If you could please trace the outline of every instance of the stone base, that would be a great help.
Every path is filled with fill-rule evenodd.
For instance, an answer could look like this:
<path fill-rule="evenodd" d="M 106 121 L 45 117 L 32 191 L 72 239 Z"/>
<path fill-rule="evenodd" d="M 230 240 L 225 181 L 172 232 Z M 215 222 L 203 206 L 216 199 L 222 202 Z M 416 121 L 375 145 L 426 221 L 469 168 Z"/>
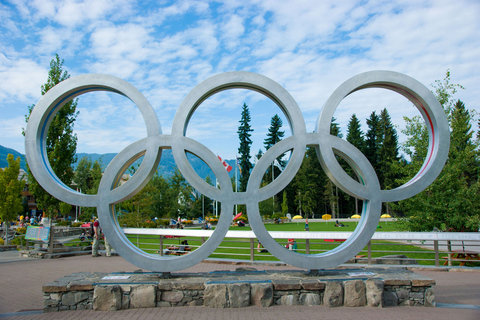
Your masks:
<path fill-rule="evenodd" d="M 331 307 L 355 307 L 368 306 L 372 307 L 395 306 L 435 306 L 435 297 L 433 288 L 435 281 L 402 268 L 376 268 L 319 270 L 315 272 L 305 271 L 257 271 L 249 266 L 232 271 L 221 271 L 206 273 L 173 273 L 166 277 L 163 273 L 143 272 L 126 273 L 122 272 L 109 274 L 99 273 L 75 273 L 43 286 L 44 300 L 44 312 L 54 312 L 66 310 L 115 310 L 135 308 L 198 306 L 217 308 L 238 308 L 252 305 L 264 307 L 279 305 L 325 305 Z"/>

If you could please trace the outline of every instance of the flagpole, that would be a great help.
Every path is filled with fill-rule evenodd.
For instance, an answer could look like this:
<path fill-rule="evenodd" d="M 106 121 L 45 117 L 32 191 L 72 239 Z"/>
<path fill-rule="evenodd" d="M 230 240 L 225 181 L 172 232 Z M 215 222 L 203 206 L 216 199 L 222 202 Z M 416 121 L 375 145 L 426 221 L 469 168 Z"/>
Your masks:
<path fill-rule="evenodd" d="M 237 164 L 238 158 L 236 154 L 235 161 L 235 192 L 238 192 L 238 181 L 237 168 Z M 236 203 L 235 206 L 235 214 L 238 214 L 238 208 Z"/>
<path fill-rule="evenodd" d="M 218 217 L 218 200 L 215 200 L 215 215 L 217 219 Z M 216 187 L 218 190 L 218 185 L 217 178 L 216 179 Z"/>

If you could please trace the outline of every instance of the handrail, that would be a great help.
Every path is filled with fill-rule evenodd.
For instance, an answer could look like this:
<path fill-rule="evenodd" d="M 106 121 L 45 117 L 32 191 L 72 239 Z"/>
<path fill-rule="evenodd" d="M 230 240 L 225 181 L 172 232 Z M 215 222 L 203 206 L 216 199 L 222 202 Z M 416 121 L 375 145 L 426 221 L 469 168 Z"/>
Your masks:
<path fill-rule="evenodd" d="M 469 233 L 465 232 L 375 232 L 371 240 L 407 240 L 420 241 L 425 240 L 430 241 L 434 240 L 449 241 L 480 241 L 480 232 L 473 232 Z M 125 234 L 159 235 L 205 237 L 210 237 L 214 231 L 213 230 L 183 229 L 140 228 L 122 228 Z M 270 235 L 276 239 L 286 239 L 290 238 L 301 239 L 347 239 L 354 232 L 328 232 L 306 231 L 269 231 Z M 252 230 L 243 231 L 229 230 L 226 235 L 227 238 L 236 238 L 255 239 L 256 237 Z"/>

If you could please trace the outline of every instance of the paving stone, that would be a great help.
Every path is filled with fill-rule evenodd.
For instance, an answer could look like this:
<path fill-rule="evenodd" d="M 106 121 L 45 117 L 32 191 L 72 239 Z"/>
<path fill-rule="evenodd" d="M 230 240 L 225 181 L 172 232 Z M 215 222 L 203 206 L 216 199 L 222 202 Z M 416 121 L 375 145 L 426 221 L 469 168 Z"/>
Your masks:
<path fill-rule="evenodd" d="M 398 301 L 397 294 L 394 292 L 388 291 L 384 291 L 383 296 L 383 305 L 386 306 L 396 306 L 398 305 Z"/>
<path fill-rule="evenodd" d="M 375 279 L 371 278 L 366 280 L 366 291 L 367 305 L 371 307 L 382 307 L 383 305 L 383 300 L 384 282 L 380 279 Z"/>
<path fill-rule="evenodd" d="M 424 303 L 426 307 L 436 307 L 435 294 L 433 288 L 430 288 L 425 291 L 425 299 Z"/>
<path fill-rule="evenodd" d="M 68 290 L 71 291 L 89 291 L 94 289 L 93 282 L 94 281 L 88 280 L 76 280 L 75 282 L 71 282 L 67 287 Z"/>
<path fill-rule="evenodd" d="M 122 303 L 121 304 L 122 296 L 121 290 L 119 286 L 96 286 L 94 290 L 93 301 L 93 311 L 113 311 L 121 309 Z"/>
<path fill-rule="evenodd" d="M 324 290 L 326 284 L 317 280 L 313 281 L 307 280 L 301 280 L 300 282 L 303 289 L 308 290 Z"/>
<path fill-rule="evenodd" d="M 358 307 L 366 305 L 366 290 L 365 283 L 361 280 L 353 280 L 349 281 L 344 281 L 344 306 L 349 307 Z"/>
<path fill-rule="evenodd" d="M 300 282 L 295 280 L 273 280 L 274 290 L 282 291 L 295 290 L 299 290 L 302 288 Z"/>
<path fill-rule="evenodd" d="M 67 290 L 68 283 L 52 282 L 42 286 L 42 290 L 44 293 L 48 293 L 63 292 L 67 291 L 68 289 Z"/>
<path fill-rule="evenodd" d="M 342 283 L 340 282 L 329 281 L 326 285 L 325 290 L 323 302 L 324 305 L 330 307 L 339 307 L 343 305 L 344 290 L 343 289 Z"/>
<path fill-rule="evenodd" d="M 130 308 L 151 308 L 156 306 L 156 285 L 142 285 L 140 286 L 132 286 L 130 293 Z"/>
<path fill-rule="evenodd" d="M 251 291 L 250 304 L 255 306 L 268 307 L 273 304 L 273 285 L 270 283 L 252 283 L 250 287 Z"/>
<path fill-rule="evenodd" d="M 157 303 L 157 307 L 171 307 L 171 306 L 170 302 L 164 301 L 160 301 L 158 302 Z"/>
<path fill-rule="evenodd" d="M 182 300 L 184 297 L 184 295 L 182 291 L 166 291 L 162 292 L 161 300 L 164 301 L 175 303 L 182 301 Z"/>
<path fill-rule="evenodd" d="M 178 290 L 204 290 L 205 286 L 203 279 L 201 280 L 194 279 L 192 280 L 188 280 L 176 281 L 171 284 L 171 289 Z"/>
<path fill-rule="evenodd" d="M 321 298 L 319 294 L 311 293 L 301 293 L 299 297 L 299 304 L 302 305 L 309 306 L 320 305 L 321 303 Z"/>
<path fill-rule="evenodd" d="M 289 294 L 281 297 L 279 301 L 279 304 L 287 306 L 290 306 L 299 305 L 299 295 L 297 294 Z"/>
<path fill-rule="evenodd" d="M 249 306 L 250 302 L 250 284 L 246 283 L 236 283 L 227 285 L 228 295 L 228 303 L 230 308 L 238 308 L 245 307 Z"/>
<path fill-rule="evenodd" d="M 63 293 L 61 301 L 62 305 L 67 306 L 72 306 L 76 305 L 80 302 L 84 301 L 92 297 L 92 294 L 89 292 L 79 291 L 81 292 L 73 292 Z"/>
<path fill-rule="evenodd" d="M 227 308 L 227 299 L 226 297 L 227 289 L 225 284 L 208 284 L 205 286 L 204 297 L 204 304 L 206 307 L 217 308 Z"/>

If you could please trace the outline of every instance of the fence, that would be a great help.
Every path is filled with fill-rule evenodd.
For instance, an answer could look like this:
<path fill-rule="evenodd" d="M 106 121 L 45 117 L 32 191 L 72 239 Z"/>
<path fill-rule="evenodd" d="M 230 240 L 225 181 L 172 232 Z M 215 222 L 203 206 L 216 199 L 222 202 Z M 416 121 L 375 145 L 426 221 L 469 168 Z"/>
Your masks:
<path fill-rule="evenodd" d="M 361 263 L 370 265 L 380 263 L 386 263 L 400 265 L 406 265 L 418 262 L 423 265 L 431 265 L 437 267 L 458 263 L 463 267 L 466 263 L 476 265 L 480 260 L 480 233 L 453 233 L 431 232 L 376 232 L 366 247 L 351 262 Z M 194 249 L 202 244 L 214 232 L 210 230 L 163 229 L 124 228 L 124 232 L 129 238 L 133 244 L 148 253 L 163 255 L 165 249 L 180 239 L 174 238 L 181 237 L 189 242 L 189 246 Z M 263 247 L 259 247 L 253 231 L 228 231 L 224 241 L 214 252 L 210 257 L 227 260 L 231 259 L 257 261 L 268 260 L 278 260 L 267 253 L 262 252 Z M 297 253 L 314 254 L 328 251 L 339 245 L 353 233 L 351 232 L 289 232 L 271 231 L 270 235 L 281 245 L 287 244 L 287 239 L 295 239 L 297 243 Z M 403 255 L 407 257 L 390 257 L 387 263 L 381 256 L 392 255 Z"/>

